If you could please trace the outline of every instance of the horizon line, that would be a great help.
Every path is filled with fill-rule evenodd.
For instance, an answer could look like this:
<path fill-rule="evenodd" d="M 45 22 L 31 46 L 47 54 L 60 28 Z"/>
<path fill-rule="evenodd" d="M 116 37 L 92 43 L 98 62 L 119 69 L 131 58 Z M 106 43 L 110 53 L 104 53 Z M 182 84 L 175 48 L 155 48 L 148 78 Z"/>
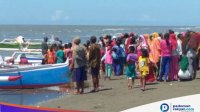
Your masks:
<path fill-rule="evenodd" d="M 176 26 L 180 27 L 178 26 L 187 27 L 200 27 L 200 25 L 105 25 L 95 24 L 91 25 L 90 23 L 90 25 L 82 24 L 0 24 L 0 26 L 117 26 L 115 27 L 120 26 L 118 27 L 123 26 L 130 26 L 141 27 L 145 27 L 149 26 L 154 27 L 160 27 L 158 26 L 165 27 L 178 27 Z"/>

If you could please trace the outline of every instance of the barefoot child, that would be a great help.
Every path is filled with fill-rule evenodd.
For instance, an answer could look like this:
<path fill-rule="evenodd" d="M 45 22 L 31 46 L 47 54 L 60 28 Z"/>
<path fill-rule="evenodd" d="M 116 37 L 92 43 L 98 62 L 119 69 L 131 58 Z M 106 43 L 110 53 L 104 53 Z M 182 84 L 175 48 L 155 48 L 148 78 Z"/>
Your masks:
<path fill-rule="evenodd" d="M 142 54 L 139 58 L 139 64 L 138 62 L 140 74 L 141 76 L 140 75 L 141 87 L 142 87 L 141 90 L 145 91 L 145 82 L 146 82 L 145 78 L 147 75 L 148 73 L 149 75 L 149 64 L 148 51 L 146 49 L 142 49 Z"/>
<path fill-rule="evenodd" d="M 129 54 L 127 56 L 126 62 L 127 61 L 126 75 L 128 82 L 128 89 L 131 89 L 134 83 L 134 79 L 136 78 L 136 73 L 135 69 L 136 69 L 135 63 L 137 62 L 138 58 L 137 54 L 134 54 L 135 49 L 134 46 L 130 46 L 129 49 Z"/>

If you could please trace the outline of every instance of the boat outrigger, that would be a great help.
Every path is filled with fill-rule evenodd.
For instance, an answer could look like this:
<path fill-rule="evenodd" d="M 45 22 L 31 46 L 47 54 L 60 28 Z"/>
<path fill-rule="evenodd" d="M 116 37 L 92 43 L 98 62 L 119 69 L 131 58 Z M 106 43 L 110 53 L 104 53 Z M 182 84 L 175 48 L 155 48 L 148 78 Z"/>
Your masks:
<path fill-rule="evenodd" d="M 4 39 L 1 41 L 0 42 L 0 50 L 13 51 L 18 51 L 16 50 L 25 51 L 41 51 L 41 44 L 43 41 L 43 39 L 27 39 L 25 40 L 23 36 L 18 36 L 17 38 L 13 39 Z M 51 45 L 53 41 L 53 39 L 51 39 L 48 43 L 48 45 Z"/>
<path fill-rule="evenodd" d="M 22 46 L 27 49 L 41 49 L 41 44 L 43 40 L 41 39 L 26 39 L 26 42 L 22 43 L 19 42 L 15 39 L 2 39 L 4 40 L 0 41 L 0 48 L 3 49 L 3 48 L 6 49 L 19 49 L 17 50 L 21 49 L 21 45 Z"/>

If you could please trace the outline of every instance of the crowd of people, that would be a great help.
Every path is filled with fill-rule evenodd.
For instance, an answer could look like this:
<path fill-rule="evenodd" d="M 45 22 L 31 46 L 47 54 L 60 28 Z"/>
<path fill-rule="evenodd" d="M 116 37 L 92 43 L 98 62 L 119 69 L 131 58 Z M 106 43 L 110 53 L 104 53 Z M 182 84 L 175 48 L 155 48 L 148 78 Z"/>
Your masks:
<path fill-rule="evenodd" d="M 131 32 L 130 34 L 126 33 L 123 34 L 119 37 L 107 35 L 101 37 L 97 40 L 96 36 L 91 36 L 89 41 L 88 39 L 85 44 L 81 44 L 81 40 L 77 37 L 73 39 L 72 43 L 68 43 L 63 45 L 58 41 L 50 46 L 47 45 L 48 38 L 44 38 L 44 42 L 42 44 L 42 52 L 45 57 L 44 62 L 45 64 L 64 63 L 67 58 L 69 60 L 69 64 L 70 72 L 72 74 L 72 79 L 76 84 L 76 89 L 75 94 L 80 94 L 84 92 L 84 81 L 87 80 L 87 73 L 92 75 L 93 84 L 94 90 L 93 88 L 92 92 L 99 92 L 99 79 L 100 71 L 104 72 L 104 80 L 108 80 L 112 79 L 112 76 L 120 76 L 125 74 L 127 78 L 127 83 L 128 89 L 133 88 L 135 78 L 136 79 L 140 79 L 141 90 L 145 92 L 145 85 L 147 82 L 162 81 L 169 82 L 167 81 L 190 80 L 195 80 L 197 71 L 199 69 L 200 43 L 200 32 L 188 31 L 179 33 L 172 30 L 170 30 L 166 33 L 157 33 L 138 35 Z"/>

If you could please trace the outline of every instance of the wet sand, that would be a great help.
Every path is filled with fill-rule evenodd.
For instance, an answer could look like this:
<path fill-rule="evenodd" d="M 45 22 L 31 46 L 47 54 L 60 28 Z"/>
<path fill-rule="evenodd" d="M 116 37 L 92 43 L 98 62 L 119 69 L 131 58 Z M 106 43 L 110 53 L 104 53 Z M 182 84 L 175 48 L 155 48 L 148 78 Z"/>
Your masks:
<path fill-rule="evenodd" d="M 141 91 L 139 87 L 139 81 L 140 80 L 136 79 L 134 87 L 132 90 L 128 90 L 127 85 L 127 81 L 125 77 L 125 76 L 116 77 L 112 77 L 113 80 L 108 80 L 104 81 L 102 77 L 100 81 L 102 89 L 101 91 L 94 93 L 90 93 L 86 92 L 85 94 L 77 95 L 70 95 L 54 100 L 43 103 L 39 106 L 45 107 L 56 108 L 70 109 L 77 110 L 82 110 L 100 112 L 118 112 L 127 109 L 142 105 L 149 103 L 167 99 L 172 98 L 195 94 L 200 94 L 200 73 L 198 73 L 197 77 L 195 80 L 191 81 L 184 81 L 180 82 L 176 81 L 170 82 L 165 82 L 151 83 L 146 86 L 147 91 Z M 88 91 L 92 88 L 87 88 L 86 91 Z M 91 85 L 91 81 L 87 81 L 90 82 L 90 87 Z"/>

